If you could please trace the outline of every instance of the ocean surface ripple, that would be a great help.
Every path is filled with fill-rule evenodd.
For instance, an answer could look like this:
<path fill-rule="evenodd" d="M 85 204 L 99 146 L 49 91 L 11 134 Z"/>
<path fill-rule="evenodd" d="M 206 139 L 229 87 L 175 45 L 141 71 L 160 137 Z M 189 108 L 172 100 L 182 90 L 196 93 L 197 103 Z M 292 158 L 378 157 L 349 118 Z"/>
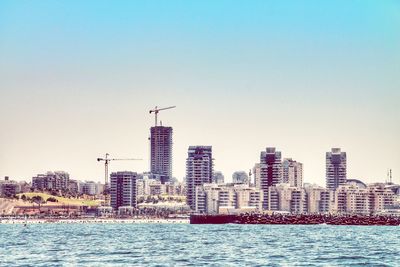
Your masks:
<path fill-rule="evenodd" d="M 145 224 L 35 224 L 26 226 L 19 225 L 0 225 L 0 266 L 203 266 L 207 265 L 216 266 L 364 266 L 400 266 L 400 234 L 398 226 L 341 226 L 319 225 L 233 225 Z"/>

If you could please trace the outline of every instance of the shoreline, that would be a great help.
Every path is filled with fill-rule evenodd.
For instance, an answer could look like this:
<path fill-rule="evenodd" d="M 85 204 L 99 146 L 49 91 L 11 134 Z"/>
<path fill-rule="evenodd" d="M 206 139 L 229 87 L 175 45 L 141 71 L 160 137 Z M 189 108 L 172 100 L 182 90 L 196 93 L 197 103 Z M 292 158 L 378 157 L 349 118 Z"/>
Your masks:
<path fill-rule="evenodd" d="M 60 224 L 108 224 L 115 223 L 122 224 L 120 223 L 133 224 L 189 224 L 191 220 L 187 219 L 161 219 L 163 218 L 155 219 L 117 219 L 113 218 L 113 219 L 104 218 L 104 219 L 97 218 L 95 219 L 26 219 L 28 220 L 22 219 L 0 219 L 0 224 Z"/>

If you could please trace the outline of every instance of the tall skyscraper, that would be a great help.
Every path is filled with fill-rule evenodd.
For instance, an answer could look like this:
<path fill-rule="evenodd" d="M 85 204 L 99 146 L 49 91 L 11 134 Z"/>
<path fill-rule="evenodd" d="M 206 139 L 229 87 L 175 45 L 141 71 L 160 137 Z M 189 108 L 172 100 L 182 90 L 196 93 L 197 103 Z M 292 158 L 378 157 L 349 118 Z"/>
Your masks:
<path fill-rule="evenodd" d="M 118 208 L 123 206 L 136 207 L 137 205 L 137 185 L 136 187 L 137 172 L 123 171 L 121 172 L 115 172 L 111 173 L 110 178 L 110 185 L 111 205 L 114 210 L 118 210 Z"/>
<path fill-rule="evenodd" d="M 282 169 L 281 152 L 276 150 L 274 147 L 266 147 L 266 151 L 262 151 L 260 157 L 260 189 L 262 189 L 264 193 L 264 198 L 263 209 L 270 209 L 269 201 L 269 188 L 283 182 L 282 181 Z"/>
<path fill-rule="evenodd" d="M 196 209 L 196 202 L 195 204 L 196 196 L 196 186 L 200 186 L 206 183 L 211 183 L 213 176 L 213 169 L 212 146 L 190 146 L 188 150 L 188 157 L 186 161 L 186 172 L 187 194 L 187 202 L 191 209 L 194 210 Z"/>
<path fill-rule="evenodd" d="M 298 189 L 302 188 L 303 182 L 303 164 L 294 160 L 290 158 L 285 158 L 282 163 L 283 169 L 283 183 L 287 183 L 291 186 L 293 187 L 297 187 Z"/>
<path fill-rule="evenodd" d="M 163 183 L 169 182 L 172 177 L 172 131 L 173 133 L 172 127 L 156 126 L 151 128 L 151 135 L 150 139 L 151 149 L 151 157 L 150 170 L 153 175 Z"/>
<path fill-rule="evenodd" d="M 347 173 L 346 152 L 341 152 L 341 148 L 332 148 L 331 151 L 326 153 L 326 188 L 330 190 L 337 190 L 338 186 L 346 183 L 347 179 Z"/>

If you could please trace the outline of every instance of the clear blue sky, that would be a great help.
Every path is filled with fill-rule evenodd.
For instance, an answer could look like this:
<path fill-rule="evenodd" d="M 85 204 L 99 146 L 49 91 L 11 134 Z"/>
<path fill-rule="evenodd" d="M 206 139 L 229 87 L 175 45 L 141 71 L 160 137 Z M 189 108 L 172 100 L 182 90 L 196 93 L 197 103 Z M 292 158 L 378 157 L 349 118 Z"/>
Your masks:
<path fill-rule="evenodd" d="M 29 180 L 33 175 L 50 170 L 66 170 L 76 179 L 99 180 L 103 178 L 103 166 L 94 159 L 107 152 L 116 157 L 143 157 L 144 162 L 122 162 L 111 165 L 111 171 L 128 169 L 140 172 L 148 170 L 149 145 L 147 139 L 154 118 L 147 111 L 156 105 L 160 106 L 177 105 L 176 109 L 160 113 L 164 125 L 174 126 L 174 174 L 180 180 L 184 175 L 188 145 L 213 145 L 216 170 L 221 170 L 229 180 L 233 171 L 250 169 L 258 161 L 260 152 L 267 146 L 276 146 L 284 156 L 304 162 L 305 182 L 325 183 L 325 153 L 332 147 L 340 147 L 348 153 L 348 176 L 369 182 L 385 180 L 387 169 L 391 168 L 400 183 L 400 1 L 132 1 L 4 1 L 0 3 L 0 176 Z"/>

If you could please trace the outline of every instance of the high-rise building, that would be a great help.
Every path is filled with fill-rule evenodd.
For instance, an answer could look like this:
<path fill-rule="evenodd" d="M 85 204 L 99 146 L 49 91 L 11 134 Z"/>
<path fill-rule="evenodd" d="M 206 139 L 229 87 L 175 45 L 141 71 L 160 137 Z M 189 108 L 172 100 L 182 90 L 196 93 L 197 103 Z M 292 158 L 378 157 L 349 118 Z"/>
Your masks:
<path fill-rule="evenodd" d="M 283 169 L 283 183 L 286 183 L 293 187 L 302 188 L 303 182 L 303 164 L 294 160 L 290 158 L 285 158 L 282 163 Z"/>
<path fill-rule="evenodd" d="M 206 183 L 211 183 L 213 176 L 213 169 L 212 146 L 190 146 L 188 150 L 188 157 L 186 161 L 186 168 L 187 198 L 187 202 L 192 210 L 196 210 L 196 186 L 200 186 Z"/>
<path fill-rule="evenodd" d="M 169 182 L 172 177 L 172 131 L 173 133 L 172 127 L 156 126 L 151 128 L 151 134 L 150 138 L 151 154 L 150 170 L 153 175 L 163 183 Z"/>
<path fill-rule="evenodd" d="M 262 151 L 260 157 L 260 180 L 259 187 L 263 190 L 264 194 L 264 198 L 263 209 L 270 209 L 268 200 L 269 198 L 268 192 L 269 187 L 274 186 L 282 182 L 282 169 L 281 152 L 276 150 L 274 147 L 266 147 L 266 151 Z"/>
<path fill-rule="evenodd" d="M 111 173 L 110 178 L 110 188 L 111 202 L 111 206 L 114 210 L 118 210 L 121 207 L 137 207 L 137 185 L 136 187 L 137 172 L 123 171 L 121 172 L 115 172 Z"/>
<path fill-rule="evenodd" d="M 346 152 L 341 152 L 341 148 L 332 148 L 331 152 L 326 152 L 326 188 L 330 190 L 335 190 L 341 185 L 346 184 L 347 177 L 346 168 L 347 170 L 346 156 Z"/>

